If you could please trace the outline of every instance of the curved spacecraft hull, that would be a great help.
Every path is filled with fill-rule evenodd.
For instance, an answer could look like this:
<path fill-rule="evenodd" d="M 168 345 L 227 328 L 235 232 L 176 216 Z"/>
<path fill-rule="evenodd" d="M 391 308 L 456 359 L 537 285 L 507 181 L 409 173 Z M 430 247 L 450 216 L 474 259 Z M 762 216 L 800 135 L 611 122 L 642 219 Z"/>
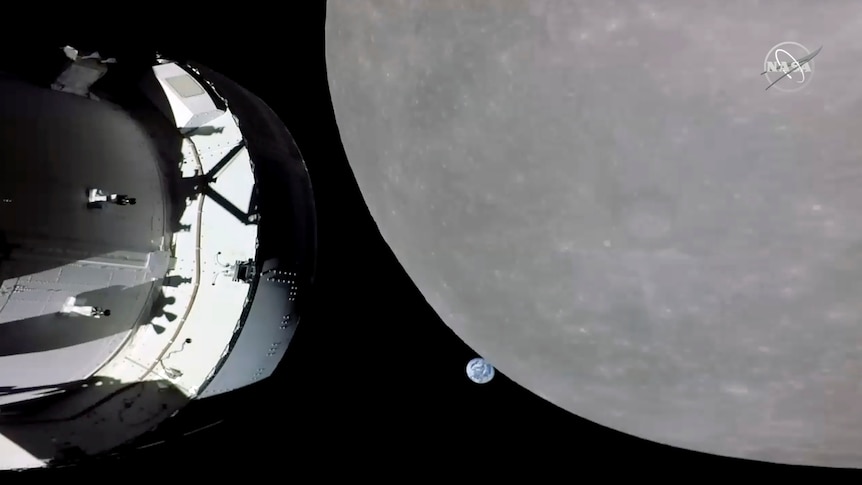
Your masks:
<path fill-rule="evenodd" d="M 286 351 L 300 318 L 301 304 L 312 281 L 316 258 L 316 225 L 312 187 L 300 153 L 289 133 L 277 116 L 262 100 L 227 78 L 200 65 L 192 64 L 223 95 L 245 131 L 247 147 L 254 164 L 259 196 L 258 200 L 260 219 L 258 241 L 257 285 L 244 326 L 238 332 L 228 355 L 199 397 L 203 398 L 248 385 L 271 375 Z"/>
<path fill-rule="evenodd" d="M 55 63 L 55 77 L 14 72 L 1 82 L 6 96 L 13 85 L 29 93 L 21 104 L 4 103 L 0 115 L 6 136 L 0 190 L 0 243 L 0 332 L 19 336 L 0 345 L 0 469 L 27 468 L 67 462 L 106 453 L 172 421 L 190 401 L 199 400 L 198 411 L 207 408 L 205 398 L 233 392 L 271 376 L 291 341 L 314 269 L 316 225 L 310 181 L 298 149 L 281 121 L 261 100 L 228 79 L 201 66 L 148 56 L 132 61 L 118 53 L 116 59 L 66 50 L 68 59 Z M 31 359 L 26 367 L 2 367 L 12 359 Z M 35 183 L 51 196 L 27 197 Z M 105 355 L 94 355 L 94 341 Z M 34 123 L 44 131 L 27 131 Z"/>
<path fill-rule="evenodd" d="M 341 136 L 364 197 L 384 237 L 424 295 L 447 325 L 500 371 L 542 397 L 582 417 L 643 438 L 703 452 L 786 463 L 862 467 L 862 376 L 859 244 L 862 240 L 858 121 L 862 92 L 852 81 L 862 75 L 862 15 L 854 1 L 833 1 L 826 10 L 807 2 L 710 1 L 683 3 L 544 1 L 483 3 L 426 1 L 331 2 L 325 31 L 328 77 Z M 769 57 L 783 41 L 820 51 L 807 68 L 769 87 L 784 60 Z"/>

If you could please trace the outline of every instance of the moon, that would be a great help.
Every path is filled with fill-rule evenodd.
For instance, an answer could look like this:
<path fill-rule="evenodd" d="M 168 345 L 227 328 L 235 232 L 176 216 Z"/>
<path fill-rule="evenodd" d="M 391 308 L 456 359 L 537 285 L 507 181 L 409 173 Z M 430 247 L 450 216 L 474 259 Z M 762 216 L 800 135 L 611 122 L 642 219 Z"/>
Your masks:
<path fill-rule="evenodd" d="M 581 417 L 642 438 L 697 451 L 783 463 L 862 467 L 862 142 L 858 128 L 862 89 L 851 80 L 862 77 L 862 13 L 854 2 L 833 2 L 828 10 L 803 1 L 601 2 L 584 1 L 465 2 L 452 0 L 329 2 L 326 29 L 327 70 L 334 110 L 346 153 L 368 206 L 384 238 L 437 314 L 456 334 L 506 376 L 545 399 Z M 799 92 L 764 91 L 761 59 L 782 40 L 827 47 L 818 58 L 818 82 Z M 775 23 L 775 12 L 795 12 Z"/>

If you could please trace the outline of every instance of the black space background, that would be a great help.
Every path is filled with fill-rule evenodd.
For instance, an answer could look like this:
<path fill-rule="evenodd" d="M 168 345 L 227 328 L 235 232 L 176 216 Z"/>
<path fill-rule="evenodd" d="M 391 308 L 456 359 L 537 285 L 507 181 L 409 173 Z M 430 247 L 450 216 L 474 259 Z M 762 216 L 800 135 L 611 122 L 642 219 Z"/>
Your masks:
<path fill-rule="evenodd" d="M 317 274 L 312 298 L 277 374 L 266 382 L 218 403 L 225 422 L 208 430 L 116 458 L 58 470 L 26 472 L 22 476 L 114 477 L 125 482 L 133 477 L 171 480 L 190 477 L 236 481 L 322 480 L 326 477 L 358 478 L 392 474 L 412 483 L 437 474 L 455 481 L 469 473 L 488 479 L 501 475 L 516 480 L 515 470 L 539 482 L 546 476 L 564 480 L 647 480 L 673 477 L 690 481 L 728 473 L 740 479 L 794 476 L 813 469 L 762 464 L 703 455 L 654 444 L 603 428 L 554 407 L 500 375 L 484 387 L 470 383 L 463 368 L 475 354 L 447 328 L 430 308 L 383 241 L 363 201 L 342 147 L 329 95 L 324 54 L 325 2 L 310 1 L 281 6 L 273 12 L 223 12 L 212 20 L 195 20 L 196 28 L 163 27 L 180 33 L 169 41 L 147 30 L 142 20 L 123 15 L 134 34 L 124 36 L 124 42 L 138 49 L 157 48 L 168 57 L 193 59 L 229 77 L 261 97 L 278 113 L 296 140 L 309 169 L 315 194 L 319 228 Z M 231 32 L 215 36 L 213 30 Z"/>

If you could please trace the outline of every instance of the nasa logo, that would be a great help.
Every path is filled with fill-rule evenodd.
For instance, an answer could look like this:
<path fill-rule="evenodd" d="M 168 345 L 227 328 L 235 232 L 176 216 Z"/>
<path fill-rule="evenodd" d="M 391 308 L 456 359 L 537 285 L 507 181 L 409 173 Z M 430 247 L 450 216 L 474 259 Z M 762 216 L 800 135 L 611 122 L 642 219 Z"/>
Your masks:
<path fill-rule="evenodd" d="M 802 44 L 795 42 L 787 41 L 778 44 L 769 50 L 764 60 L 762 74 L 766 79 L 768 84 L 766 89 L 774 88 L 783 92 L 795 92 L 802 89 L 810 83 L 814 73 L 813 57 L 819 53 L 820 48 L 812 52 Z"/>

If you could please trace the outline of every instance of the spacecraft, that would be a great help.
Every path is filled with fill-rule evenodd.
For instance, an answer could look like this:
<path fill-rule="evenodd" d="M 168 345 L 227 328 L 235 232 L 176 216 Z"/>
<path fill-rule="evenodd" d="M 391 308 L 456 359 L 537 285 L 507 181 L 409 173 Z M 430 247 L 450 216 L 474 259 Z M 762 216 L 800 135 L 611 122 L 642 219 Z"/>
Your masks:
<path fill-rule="evenodd" d="M 222 75 L 191 61 L 167 58 L 155 52 L 131 55 L 75 46 L 57 46 L 0 68 L 0 197 L 0 469 L 23 469 L 66 464 L 147 442 L 147 437 L 179 422 L 211 425 L 189 414 L 210 416 L 206 403 L 267 379 L 275 371 L 294 335 L 314 272 L 316 227 L 312 190 L 303 159 L 284 125 L 261 99 Z"/>

